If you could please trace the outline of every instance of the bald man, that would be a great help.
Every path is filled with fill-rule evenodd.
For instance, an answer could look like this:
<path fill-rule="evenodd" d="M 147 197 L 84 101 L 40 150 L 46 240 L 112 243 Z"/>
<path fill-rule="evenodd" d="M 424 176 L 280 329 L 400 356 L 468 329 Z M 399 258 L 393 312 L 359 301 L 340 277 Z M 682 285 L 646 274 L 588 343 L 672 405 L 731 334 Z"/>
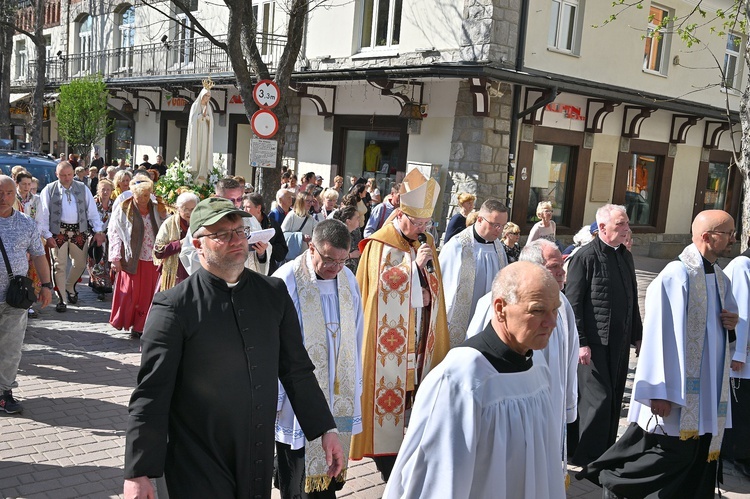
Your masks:
<path fill-rule="evenodd" d="M 554 416 L 550 396 L 549 371 L 544 361 L 537 362 L 538 351 L 546 347 L 555 326 L 560 303 L 558 283 L 546 268 L 529 262 L 516 262 L 498 272 L 492 284 L 492 316 L 490 324 L 480 333 L 450 351 L 442 362 L 427 375 L 417 395 L 407 432 L 398 454 L 394 469 L 384 492 L 384 499 L 446 497 L 511 499 L 520 498 L 565 498 L 565 488 L 559 457 L 560 442 L 558 418 Z"/>
<path fill-rule="evenodd" d="M 738 322 L 737 307 L 730 282 L 716 263 L 718 258 L 728 256 L 735 241 L 734 219 L 721 209 L 700 212 L 692 224 L 692 244 L 685 248 L 678 260 L 670 263 L 648 287 L 643 341 L 635 377 L 628 419 L 632 423 L 623 436 L 597 460 L 579 474 L 604 486 L 604 497 L 713 498 L 717 472 L 717 464 L 724 428 L 732 426 L 727 409 L 730 369 L 739 369 L 739 363 L 732 360 L 735 337 L 734 329 Z"/>

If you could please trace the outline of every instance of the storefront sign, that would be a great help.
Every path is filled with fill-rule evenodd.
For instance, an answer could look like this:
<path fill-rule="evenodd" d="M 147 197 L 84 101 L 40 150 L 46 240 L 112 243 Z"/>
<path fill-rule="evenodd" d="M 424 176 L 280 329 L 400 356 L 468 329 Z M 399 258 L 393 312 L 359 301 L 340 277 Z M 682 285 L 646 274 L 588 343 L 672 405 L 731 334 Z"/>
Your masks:
<path fill-rule="evenodd" d="M 269 140 L 253 138 L 251 139 L 250 152 L 250 167 L 271 168 L 276 168 L 277 152 L 277 142 L 273 140 Z"/>
<path fill-rule="evenodd" d="M 546 105 L 546 111 L 549 112 L 562 113 L 564 117 L 572 120 L 585 121 L 586 117 L 581 114 L 581 109 L 582 108 L 565 104 L 555 103 L 551 103 Z"/>

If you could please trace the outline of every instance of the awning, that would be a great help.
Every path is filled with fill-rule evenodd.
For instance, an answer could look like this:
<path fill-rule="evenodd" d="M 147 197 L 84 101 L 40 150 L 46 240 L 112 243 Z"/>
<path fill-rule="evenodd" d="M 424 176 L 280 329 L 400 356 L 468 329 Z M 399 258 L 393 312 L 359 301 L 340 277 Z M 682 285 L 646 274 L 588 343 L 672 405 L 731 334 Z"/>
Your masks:
<path fill-rule="evenodd" d="M 24 99 L 30 96 L 32 94 L 30 93 L 11 93 L 10 96 L 9 103 L 12 104 L 16 102 Z"/>

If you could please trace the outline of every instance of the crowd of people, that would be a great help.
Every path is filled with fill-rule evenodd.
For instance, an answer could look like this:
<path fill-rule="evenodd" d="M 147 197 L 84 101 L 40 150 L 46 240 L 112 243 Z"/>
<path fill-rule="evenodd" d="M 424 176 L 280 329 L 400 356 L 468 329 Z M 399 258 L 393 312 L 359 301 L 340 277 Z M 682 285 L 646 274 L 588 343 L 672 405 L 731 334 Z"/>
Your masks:
<path fill-rule="evenodd" d="M 333 498 L 346 480 L 348 459 L 372 458 L 386 483 L 385 498 L 450 497 L 565 498 L 568 462 L 581 467 L 578 477 L 603 485 L 604 497 L 713 497 L 720 451 L 750 475 L 750 386 L 745 386 L 750 284 L 750 251 L 734 259 L 724 274 L 716 259 L 728 256 L 735 239 L 733 218 L 720 210 L 700 212 L 692 224 L 692 244 L 650 284 L 642 324 L 627 211 L 612 203 L 598 208 L 595 222 L 582 228 L 568 249 L 559 245 L 551 202 L 539 202 L 536 222 L 522 248 L 520 227 L 509 221 L 509 210 L 500 200 L 486 199 L 475 210 L 476 196 L 461 193 L 441 246 L 434 235 L 433 214 L 441 186 L 415 169 L 383 193 L 372 179 L 352 177 L 346 193 L 340 175 L 325 189 L 320 175 L 285 172 L 272 204 L 240 177 L 223 177 L 207 200 L 185 191 L 171 207 L 154 195 L 155 176 L 146 168 L 119 170 L 92 185 L 66 160 L 57 164 L 57 180 L 34 195 L 31 175 L 21 169 L 0 178 L 0 235 L 14 273 L 34 279 L 42 308 L 54 299 L 59 313 L 78 303 L 77 284 L 86 270 L 98 300 L 113 294 L 109 324 L 140 339 L 142 363 L 130 404 L 125 457 L 125 498 L 152 497 L 152 478 L 172 496 L 269 497 L 273 480 L 284 498 Z M 4 303 L 9 276 L 0 272 L 0 410 L 14 414 L 23 410 L 13 394 L 26 324 L 36 311 L 15 309 Z M 639 356 L 625 436 L 617 438 L 631 347 Z"/>

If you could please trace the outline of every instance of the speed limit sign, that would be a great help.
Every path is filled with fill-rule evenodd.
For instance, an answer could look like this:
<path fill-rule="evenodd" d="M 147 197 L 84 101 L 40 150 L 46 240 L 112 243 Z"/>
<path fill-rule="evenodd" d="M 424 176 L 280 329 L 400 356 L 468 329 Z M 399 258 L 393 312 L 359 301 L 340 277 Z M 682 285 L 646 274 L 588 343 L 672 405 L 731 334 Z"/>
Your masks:
<path fill-rule="evenodd" d="M 272 109 L 278 105 L 280 98 L 280 91 L 278 85 L 271 80 L 260 80 L 255 86 L 253 90 L 253 99 L 258 106 L 264 109 Z"/>

